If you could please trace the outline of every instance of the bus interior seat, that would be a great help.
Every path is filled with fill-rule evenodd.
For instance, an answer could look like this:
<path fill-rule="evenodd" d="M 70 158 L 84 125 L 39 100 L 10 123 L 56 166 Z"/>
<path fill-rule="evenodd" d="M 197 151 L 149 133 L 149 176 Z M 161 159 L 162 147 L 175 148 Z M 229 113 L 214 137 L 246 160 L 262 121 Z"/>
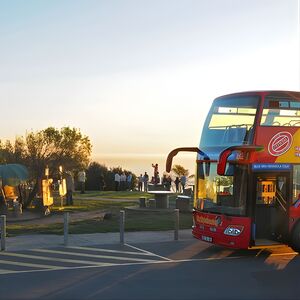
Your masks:
<path fill-rule="evenodd" d="M 247 132 L 247 128 L 245 127 L 228 127 L 225 131 L 223 137 L 223 143 L 238 143 L 243 142 Z"/>

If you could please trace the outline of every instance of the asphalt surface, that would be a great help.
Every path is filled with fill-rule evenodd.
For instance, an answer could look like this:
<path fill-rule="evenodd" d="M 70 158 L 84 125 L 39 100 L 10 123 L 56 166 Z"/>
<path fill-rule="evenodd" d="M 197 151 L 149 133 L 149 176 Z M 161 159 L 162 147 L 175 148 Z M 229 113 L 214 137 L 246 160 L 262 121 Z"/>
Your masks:
<path fill-rule="evenodd" d="M 0 299 L 180 299 L 300 299 L 300 293 L 298 287 L 300 271 L 300 260 L 298 254 L 289 248 L 284 246 L 269 249 L 255 250 L 230 250 L 205 243 L 194 239 L 184 230 L 179 241 L 172 241 L 172 236 L 170 232 L 151 233 L 152 240 L 146 240 L 147 233 L 140 233 L 128 243 L 128 234 L 125 246 L 117 242 L 109 243 L 105 242 L 86 245 L 73 243 L 68 247 L 57 245 L 38 247 L 35 243 L 30 247 L 18 247 L 0 253 Z"/>

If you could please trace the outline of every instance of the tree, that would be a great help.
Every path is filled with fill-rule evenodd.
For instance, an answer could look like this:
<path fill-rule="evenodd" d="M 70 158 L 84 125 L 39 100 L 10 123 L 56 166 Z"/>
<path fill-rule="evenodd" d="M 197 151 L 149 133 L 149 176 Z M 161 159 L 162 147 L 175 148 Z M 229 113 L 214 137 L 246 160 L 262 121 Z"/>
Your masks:
<path fill-rule="evenodd" d="M 112 175 L 109 171 L 107 167 L 96 162 L 91 162 L 87 169 L 86 176 L 87 174 L 86 189 L 89 190 L 99 190 L 100 186 L 100 180 L 101 176 L 103 176 L 104 184 L 105 182 L 106 190 L 110 185 L 111 180 L 112 182 Z"/>
<path fill-rule="evenodd" d="M 177 164 L 173 166 L 172 171 L 175 175 L 179 177 L 184 176 L 188 176 L 189 174 L 189 170 L 184 168 L 183 166 Z"/>
<path fill-rule="evenodd" d="M 0 163 L 20 163 L 25 165 L 30 171 L 31 178 L 34 182 L 34 187 L 29 197 L 29 201 L 27 204 L 32 200 L 38 189 L 38 180 L 43 177 L 46 166 L 49 167 L 51 176 L 56 176 L 58 172 L 58 168 L 61 164 L 65 170 L 76 170 L 86 168 L 88 165 L 91 153 L 92 146 L 88 137 L 81 134 L 80 130 L 75 128 L 65 127 L 58 129 L 53 127 L 49 127 L 43 130 L 35 132 L 32 131 L 26 134 L 26 136 L 17 137 L 13 143 L 7 141 L 4 143 L 0 142 Z"/>
<path fill-rule="evenodd" d="M 100 176 L 104 176 L 103 177 L 105 184 L 105 190 L 110 191 L 115 190 L 115 186 L 114 177 L 117 172 L 120 174 L 124 172 L 127 176 L 130 174 L 132 174 L 131 190 L 135 188 L 137 178 L 135 174 L 134 174 L 130 171 L 123 169 L 119 166 L 120 167 L 112 167 L 108 169 L 105 165 L 102 165 L 97 162 L 91 162 L 88 168 L 87 169 L 87 177 L 86 186 L 87 190 L 98 190 L 100 185 Z"/>

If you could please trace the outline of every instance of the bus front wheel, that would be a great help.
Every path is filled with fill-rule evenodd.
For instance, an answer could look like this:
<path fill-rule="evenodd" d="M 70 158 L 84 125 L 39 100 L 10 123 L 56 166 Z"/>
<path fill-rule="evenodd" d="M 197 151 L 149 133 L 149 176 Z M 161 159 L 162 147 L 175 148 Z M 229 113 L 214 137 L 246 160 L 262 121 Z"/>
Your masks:
<path fill-rule="evenodd" d="M 292 232 L 292 248 L 296 251 L 300 253 L 300 223 L 298 223 L 295 227 Z"/>

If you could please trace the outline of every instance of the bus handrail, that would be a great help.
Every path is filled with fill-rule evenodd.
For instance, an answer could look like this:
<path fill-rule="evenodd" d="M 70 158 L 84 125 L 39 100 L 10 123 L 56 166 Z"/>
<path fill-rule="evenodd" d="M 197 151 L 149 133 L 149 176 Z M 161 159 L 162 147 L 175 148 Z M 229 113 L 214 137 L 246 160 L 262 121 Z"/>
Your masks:
<path fill-rule="evenodd" d="M 225 174 L 226 165 L 228 160 L 228 158 L 232 153 L 234 151 L 241 151 L 246 153 L 263 151 L 265 147 L 261 146 L 251 145 L 240 145 L 238 146 L 232 146 L 227 148 L 220 153 L 219 160 L 217 166 L 217 174 L 221 176 Z"/>
<path fill-rule="evenodd" d="M 179 153 L 177 152 L 183 152 L 181 151 L 188 152 L 196 152 L 203 156 L 204 158 L 204 160 L 210 160 L 207 154 L 206 154 L 201 150 L 197 147 L 180 147 L 182 148 L 177 148 L 173 150 L 168 154 L 166 162 L 166 171 L 168 174 L 171 170 L 173 158 Z"/>

